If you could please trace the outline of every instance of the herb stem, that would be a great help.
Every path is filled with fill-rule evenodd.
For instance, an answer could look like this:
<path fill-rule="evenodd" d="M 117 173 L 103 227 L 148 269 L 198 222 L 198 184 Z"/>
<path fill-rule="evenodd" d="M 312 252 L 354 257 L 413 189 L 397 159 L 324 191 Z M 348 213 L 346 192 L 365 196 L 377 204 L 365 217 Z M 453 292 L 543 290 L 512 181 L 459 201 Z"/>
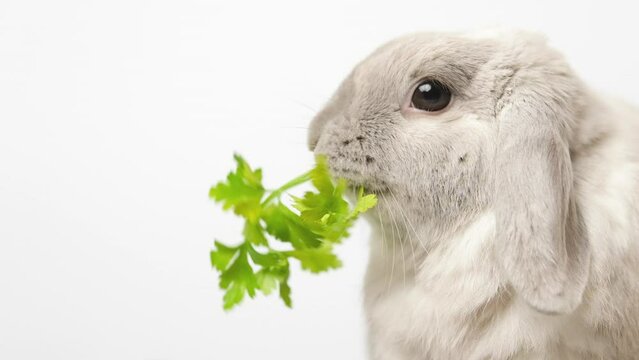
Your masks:
<path fill-rule="evenodd" d="M 283 193 L 289 189 L 309 181 L 311 178 L 311 171 L 303 174 L 293 179 L 270 193 L 269 196 L 260 204 L 263 206 L 267 204 L 276 198 L 279 198 Z"/>

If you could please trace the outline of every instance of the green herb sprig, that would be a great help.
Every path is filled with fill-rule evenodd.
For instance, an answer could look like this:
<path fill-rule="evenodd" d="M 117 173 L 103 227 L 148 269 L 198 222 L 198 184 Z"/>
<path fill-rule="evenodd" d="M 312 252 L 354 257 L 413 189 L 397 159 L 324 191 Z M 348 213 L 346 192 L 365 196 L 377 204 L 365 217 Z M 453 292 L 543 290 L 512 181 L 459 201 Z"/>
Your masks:
<path fill-rule="evenodd" d="M 291 290 L 289 285 L 290 261 L 294 259 L 300 262 L 302 268 L 315 274 L 340 267 L 342 263 L 333 251 L 333 247 L 349 235 L 348 230 L 360 214 L 375 206 L 377 202 L 375 195 L 367 194 L 360 187 L 353 207 L 343 197 L 348 184 L 342 179 L 332 181 L 325 158 L 317 156 L 315 168 L 272 191 L 266 190 L 262 183 L 262 169 L 254 169 L 237 153 L 234 157 L 237 165 L 235 171 L 230 172 L 224 181 L 218 183 L 210 189 L 209 197 L 222 205 L 224 210 L 232 211 L 244 219 L 243 242 L 235 246 L 228 246 L 216 240 L 215 247 L 210 254 L 212 265 L 219 273 L 219 286 L 225 290 L 223 301 L 225 310 L 229 310 L 240 303 L 246 295 L 253 298 L 258 291 L 266 295 L 276 290 L 286 306 L 292 307 Z M 293 208 L 289 208 L 281 199 L 289 189 L 310 181 L 314 189 L 305 193 L 302 197 L 292 197 Z M 276 250 L 271 245 L 274 239 L 288 245 L 289 250 Z"/>

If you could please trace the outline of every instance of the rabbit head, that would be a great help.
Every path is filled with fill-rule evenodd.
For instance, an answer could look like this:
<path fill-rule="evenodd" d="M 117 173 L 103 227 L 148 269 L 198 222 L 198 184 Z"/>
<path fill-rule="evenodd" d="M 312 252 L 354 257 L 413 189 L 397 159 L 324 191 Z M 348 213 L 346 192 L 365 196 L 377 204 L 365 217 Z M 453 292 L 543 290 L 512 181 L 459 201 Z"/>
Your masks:
<path fill-rule="evenodd" d="M 455 231 L 484 211 L 495 213 L 494 257 L 512 289 L 533 307 L 545 313 L 567 313 L 580 304 L 588 274 L 589 246 L 574 197 L 571 148 L 584 109 L 585 95 L 581 84 L 560 56 L 535 35 L 514 33 L 495 37 L 473 37 L 460 34 L 420 34 L 407 36 L 384 45 L 355 67 L 326 106 L 312 121 L 309 131 L 309 147 L 318 154 L 326 154 L 333 174 L 379 194 L 381 218 L 403 216 L 427 231 L 434 240 Z M 427 243 L 432 239 L 418 239 Z"/>

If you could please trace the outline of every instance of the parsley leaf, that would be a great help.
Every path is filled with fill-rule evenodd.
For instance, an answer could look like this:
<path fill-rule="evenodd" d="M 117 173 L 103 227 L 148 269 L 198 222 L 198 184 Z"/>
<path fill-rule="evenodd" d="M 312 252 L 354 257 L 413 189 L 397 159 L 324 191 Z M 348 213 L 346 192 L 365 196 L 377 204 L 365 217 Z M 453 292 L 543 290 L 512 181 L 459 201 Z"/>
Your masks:
<path fill-rule="evenodd" d="M 244 218 L 245 222 L 242 233 L 244 241 L 233 247 L 216 241 L 210 254 L 211 264 L 219 273 L 219 285 L 225 292 L 223 299 L 225 310 L 229 310 L 239 304 L 247 295 L 252 298 L 259 292 L 268 295 L 277 289 L 280 297 L 286 306 L 292 307 L 291 289 L 288 283 L 290 275 L 290 259 L 296 259 L 304 270 L 317 273 L 339 268 L 342 263 L 333 251 L 333 245 L 341 242 L 348 234 L 348 230 L 360 214 L 375 206 L 378 199 L 372 194 L 364 195 L 364 189 L 360 187 L 353 207 L 344 198 L 347 187 L 346 181 L 342 179 L 335 181 L 331 178 L 326 158 L 320 157 L 316 158 L 316 165 L 313 169 L 272 191 L 267 191 L 263 186 L 261 169 L 253 170 L 241 156 L 235 154 L 236 169 L 227 175 L 226 180 L 218 183 L 210 189 L 209 197 L 226 209 Z M 291 188 L 309 182 L 315 188 L 300 197 L 292 197 L 294 205 L 290 209 L 280 199 Z M 278 250 L 272 246 L 275 241 L 285 245 L 289 250 Z"/>

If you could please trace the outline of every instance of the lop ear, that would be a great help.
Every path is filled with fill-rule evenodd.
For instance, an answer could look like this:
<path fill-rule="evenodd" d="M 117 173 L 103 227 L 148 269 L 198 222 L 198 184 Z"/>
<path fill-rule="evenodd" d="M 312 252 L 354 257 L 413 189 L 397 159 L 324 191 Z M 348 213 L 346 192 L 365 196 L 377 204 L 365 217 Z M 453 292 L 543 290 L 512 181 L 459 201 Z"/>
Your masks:
<path fill-rule="evenodd" d="M 570 83 L 570 79 L 562 72 L 554 79 L 516 75 L 498 113 L 499 132 L 496 159 L 496 250 L 503 269 L 513 288 L 530 306 L 544 313 L 556 314 L 572 312 L 581 302 L 589 271 L 590 251 L 584 224 L 573 195 L 573 178 L 571 157 L 568 139 L 577 112 L 574 103 L 576 87 Z"/>

